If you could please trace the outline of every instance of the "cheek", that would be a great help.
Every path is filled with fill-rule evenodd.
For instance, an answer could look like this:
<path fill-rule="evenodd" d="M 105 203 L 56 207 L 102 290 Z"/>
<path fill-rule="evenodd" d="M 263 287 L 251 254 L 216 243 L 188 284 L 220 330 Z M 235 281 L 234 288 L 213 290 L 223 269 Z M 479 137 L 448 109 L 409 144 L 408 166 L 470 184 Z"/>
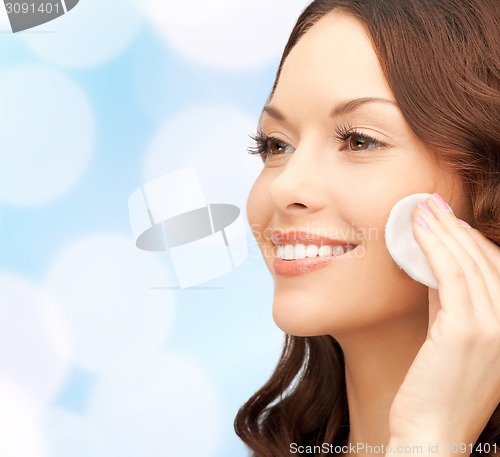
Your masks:
<path fill-rule="evenodd" d="M 466 220 L 472 220 L 472 207 L 465 195 L 464 187 L 458 176 L 457 176 L 451 172 L 446 172 L 442 171 L 440 178 L 434 190 L 441 195 L 452 208 L 454 213 L 458 218 Z"/>
<path fill-rule="evenodd" d="M 424 152 L 418 149 L 401 153 L 401 160 L 392 159 L 391 163 L 381 161 L 364 167 L 360 164 L 356 169 L 355 181 L 351 173 L 346 172 L 337 176 L 335 189 L 332 193 L 337 200 L 337 204 L 342 207 L 347 220 L 350 224 L 364 232 L 369 231 L 373 235 L 378 233 L 378 239 L 383 240 L 386 221 L 391 209 L 397 201 L 410 194 L 424 192 L 431 193 L 435 191 L 438 180 L 436 168 L 425 156 Z"/>
<path fill-rule="evenodd" d="M 372 241 L 383 240 L 385 223 L 391 208 L 395 202 L 394 198 L 387 194 L 387 190 L 372 185 L 368 186 L 359 185 L 355 190 L 351 190 L 346 186 L 342 187 L 336 194 L 338 198 L 337 208 L 344 221 L 354 229 L 355 235 L 358 240 Z"/>

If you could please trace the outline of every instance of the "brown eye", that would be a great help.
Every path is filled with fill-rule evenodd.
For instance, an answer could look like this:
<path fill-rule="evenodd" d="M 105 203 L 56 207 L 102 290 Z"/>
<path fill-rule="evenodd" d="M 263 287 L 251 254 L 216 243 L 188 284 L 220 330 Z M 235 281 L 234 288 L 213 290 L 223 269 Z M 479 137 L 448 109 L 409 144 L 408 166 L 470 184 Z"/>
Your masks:
<path fill-rule="evenodd" d="M 355 151 L 363 151 L 369 149 L 370 145 L 370 144 L 374 142 L 372 141 L 366 137 L 359 135 L 351 135 L 348 145 L 350 150 Z"/>
<path fill-rule="evenodd" d="M 282 141 L 272 138 L 268 140 L 267 147 L 267 152 L 268 156 L 277 156 L 283 154 L 289 154 L 294 152 L 293 147 Z"/>
<path fill-rule="evenodd" d="M 264 163 L 276 159 L 276 160 L 285 155 L 293 154 L 295 152 L 295 148 L 287 143 L 276 138 L 266 135 L 259 130 L 256 135 L 249 136 L 255 141 L 255 145 L 248 148 L 248 153 L 259 155 Z"/>
<path fill-rule="evenodd" d="M 386 146 L 379 141 L 369 136 L 359 133 L 351 133 L 347 139 L 346 137 L 346 146 L 348 150 L 355 152 L 363 152 L 375 148 L 383 148 Z"/>
<path fill-rule="evenodd" d="M 376 149 L 384 149 L 388 147 L 386 144 L 354 128 L 346 126 L 339 126 L 335 131 L 335 138 L 341 145 L 341 150 L 351 153 L 362 153 Z"/>

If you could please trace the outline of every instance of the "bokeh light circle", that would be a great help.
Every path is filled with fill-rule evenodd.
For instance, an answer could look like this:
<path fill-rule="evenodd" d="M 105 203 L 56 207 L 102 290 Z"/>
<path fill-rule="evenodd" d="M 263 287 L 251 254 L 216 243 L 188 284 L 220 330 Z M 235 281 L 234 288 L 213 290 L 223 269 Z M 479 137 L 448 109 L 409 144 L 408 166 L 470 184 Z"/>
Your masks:
<path fill-rule="evenodd" d="M 231 70 L 246 70 L 267 64 L 278 58 L 285 44 L 292 27 L 301 11 L 306 7 L 309 1 L 303 0 L 279 0 L 271 2 L 264 0 L 220 0 L 216 2 L 207 2 L 203 0 L 190 1 L 179 12 L 178 0 L 147 0 L 147 13 L 161 36 L 167 44 L 185 58 L 210 67 Z M 188 6 L 191 14 L 186 13 Z"/>
<path fill-rule="evenodd" d="M 86 95 L 76 83 L 61 73 L 35 65 L 27 65 L 0 72 L 0 160 L 0 201 L 13 205 L 27 205 L 42 204 L 62 195 L 78 181 L 86 170 L 93 153 L 95 122 L 91 106 Z"/>
<path fill-rule="evenodd" d="M 199 176 L 207 200 L 211 203 L 232 203 L 244 210 L 249 191 L 262 167 L 260 158 L 249 155 L 246 148 L 252 143 L 248 135 L 255 131 L 257 121 L 239 110 L 230 106 L 200 106 L 180 112 L 175 116 L 166 120 L 155 136 L 146 154 L 143 167 L 143 178 L 146 182 L 178 169 L 194 166 Z"/>
<path fill-rule="evenodd" d="M 160 24 L 181 26 L 186 25 L 191 26 L 203 24 L 214 20 L 221 17 L 231 11 L 237 5 L 242 3 L 241 0 L 213 0 L 209 2 L 202 0 L 195 0 L 188 2 L 180 2 L 172 0 L 145 0 L 145 10 L 149 17 Z"/>
<path fill-rule="evenodd" d="M 103 64 L 122 53 L 130 44 L 136 36 L 145 17 L 137 6 L 138 0 L 81 0 L 74 8 L 64 15 L 38 28 L 45 30 L 51 33 L 27 33 L 22 35 L 27 45 L 40 57 L 52 63 L 66 67 L 75 68 L 85 68 Z"/>
<path fill-rule="evenodd" d="M 0 455 L 7 457 L 46 457 L 47 455 L 45 438 L 38 417 L 39 408 L 35 401 L 20 386 L 8 379 L 0 378 Z"/>
<path fill-rule="evenodd" d="M 57 309 L 53 299 L 40 287 L 24 278 L 5 273 L 0 275 L 0 376 L 7 377 L 13 380 L 42 405 L 51 401 L 64 383 L 69 370 L 71 358 L 72 341 L 67 324 Z"/>
<path fill-rule="evenodd" d="M 47 287 L 58 300 L 62 312 L 68 321 L 75 338 L 74 362 L 80 366 L 93 372 L 102 372 L 120 355 L 132 349 L 142 348 L 151 350 L 162 344 L 169 330 L 172 321 L 174 308 L 174 299 L 171 291 L 151 289 L 171 282 L 166 269 L 159 255 L 141 251 L 136 248 L 132 239 L 119 234 L 101 234 L 78 240 L 64 250 L 54 261 L 48 272 Z"/>
<path fill-rule="evenodd" d="M 120 455 L 113 452 L 110 444 L 103 431 L 98 429 L 97 426 L 90 421 L 87 415 L 82 415 L 55 407 L 47 408 L 43 413 L 41 419 L 43 428 L 46 438 L 47 446 L 50 457 L 121 457 Z"/>
<path fill-rule="evenodd" d="M 173 456 L 178 457 L 214 457 L 220 434 L 220 420 L 219 401 L 208 377 L 200 366 L 188 358 L 172 353 L 137 352 L 128 355 L 121 361 L 111 366 L 93 392 L 88 407 L 89 419 L 98 429 L 103 431 L 113 446 L 115 455 L 123 457 L 135 457 L 142 454 L 151 457 Z"/>
<path fill-rule="evenodd" d="M 11 28 L 7 12 L 5 5 L 5 2 L 1 1 L 3 2 L 0 2 L 0 31 L 2 32 L 6 32 L 10 30 L 11 30 Z"/>

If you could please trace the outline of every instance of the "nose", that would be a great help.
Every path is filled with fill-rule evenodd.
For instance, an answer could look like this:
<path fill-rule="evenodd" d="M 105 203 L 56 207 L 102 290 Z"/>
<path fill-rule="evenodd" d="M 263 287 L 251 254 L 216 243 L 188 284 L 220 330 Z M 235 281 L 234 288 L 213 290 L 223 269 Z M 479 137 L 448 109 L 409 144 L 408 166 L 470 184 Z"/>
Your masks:
<path fill-rule="evenodd" d="M 313 154 L 310 149 L 304 146 L 297 149 L 290 157 L 285 165 L 283 165 L 281 172 L 276 176 L 270 186 L 270 197 L 276 209 L 284 215 L 293 215 L 298 216 L 305 215 L 319 211 L 325 207 L 327 192 L 328 191 L 326 174 L 327 170 L 319 154 Z"/>

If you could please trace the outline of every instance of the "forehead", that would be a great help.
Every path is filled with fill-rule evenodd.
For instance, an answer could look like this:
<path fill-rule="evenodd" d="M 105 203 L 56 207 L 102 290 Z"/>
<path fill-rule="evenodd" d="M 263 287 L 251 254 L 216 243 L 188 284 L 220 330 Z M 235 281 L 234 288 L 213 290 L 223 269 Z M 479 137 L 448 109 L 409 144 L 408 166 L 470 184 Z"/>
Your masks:
<path fill-rule="evenodd" d="M 339 12 L 333 12 L 324 16 L 301 37 L 288 56 L 283 66 L 279 81 L 272 98 L 273 104 L 288 104 L 299 97 L 304 109 L 313 104 L 318 109 L 319 105 L 328 104 L 328 110 L 331 110 L 332 104 L 338 101 L 349 99 L 367 97 L 394 98 L 384 76 L 371 42 L 362 24 L 352 16 Z"/>

